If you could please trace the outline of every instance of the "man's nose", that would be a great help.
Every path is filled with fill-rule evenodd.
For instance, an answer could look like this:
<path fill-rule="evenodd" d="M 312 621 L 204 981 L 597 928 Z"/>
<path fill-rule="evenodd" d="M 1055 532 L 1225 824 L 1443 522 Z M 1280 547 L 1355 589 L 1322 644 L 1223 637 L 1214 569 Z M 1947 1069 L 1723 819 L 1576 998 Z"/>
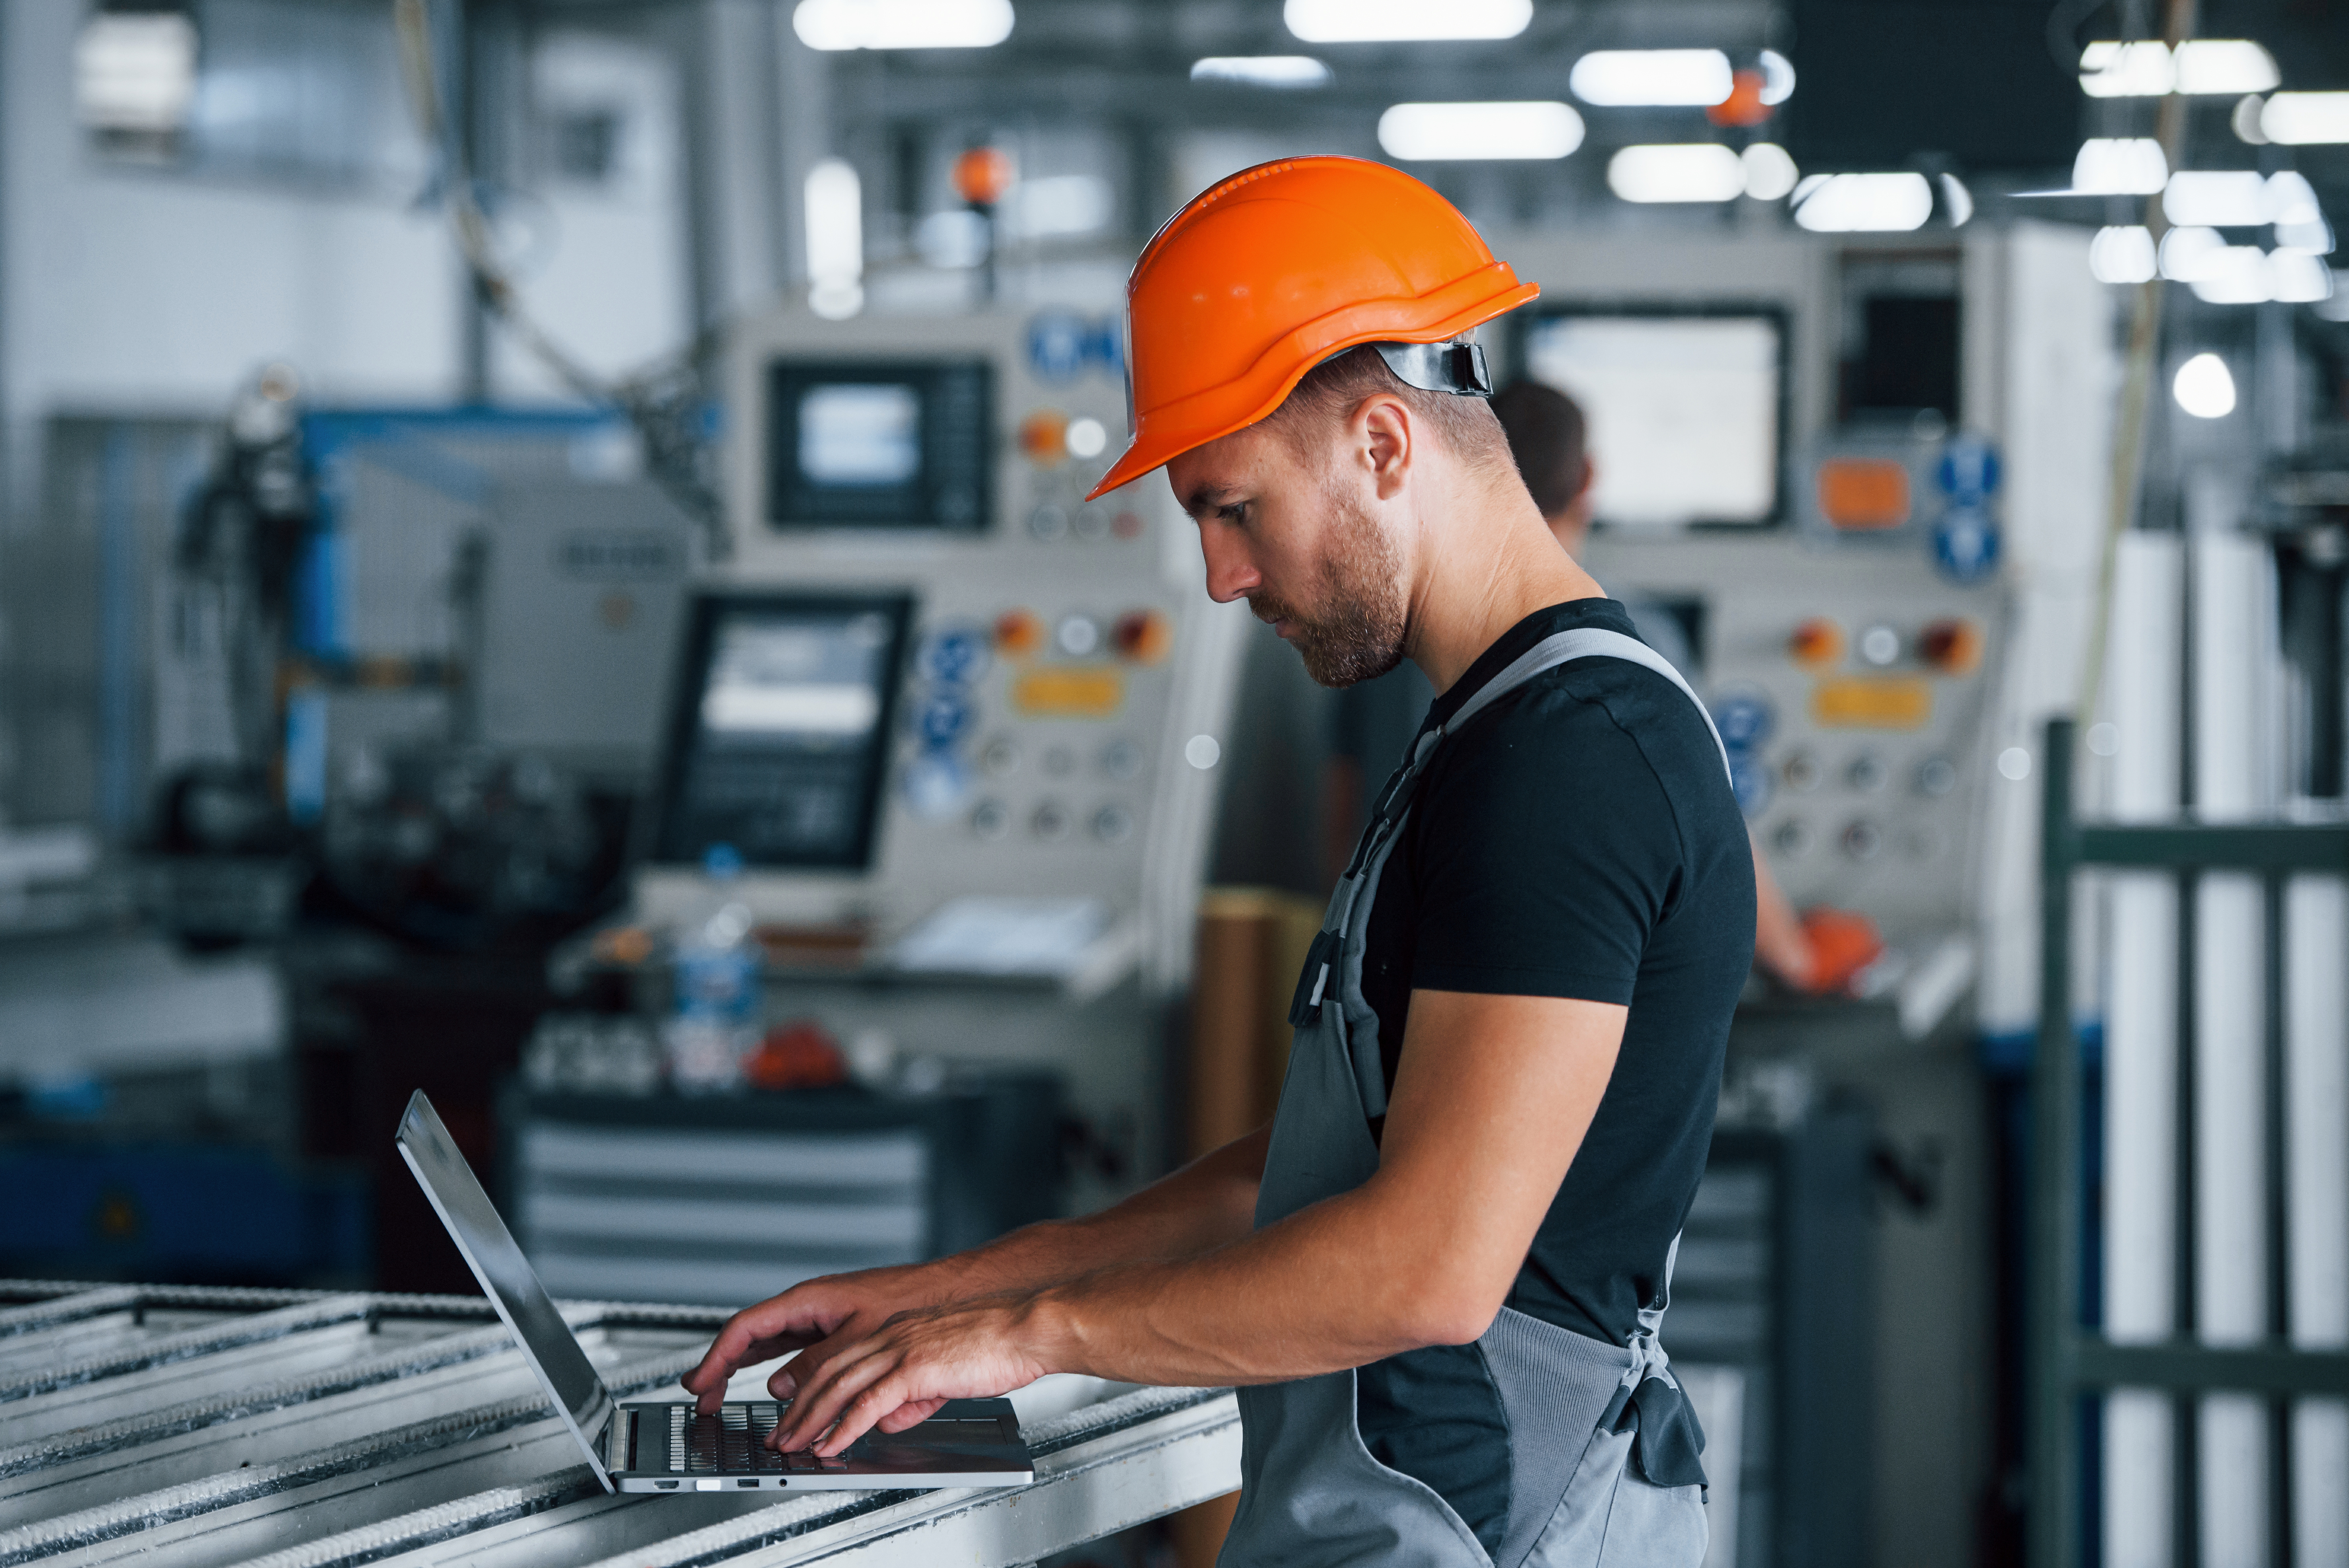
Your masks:
<path fill-rule="evenodd" d="M 1200 537 L 1206 566 L 1206 585 L 1210 597 L 1217 603 L 1233 603 L 1260 585 L 1262 579 L 1237 531 L 1228 524 L 1211 519 L 1200 524 Z"/>

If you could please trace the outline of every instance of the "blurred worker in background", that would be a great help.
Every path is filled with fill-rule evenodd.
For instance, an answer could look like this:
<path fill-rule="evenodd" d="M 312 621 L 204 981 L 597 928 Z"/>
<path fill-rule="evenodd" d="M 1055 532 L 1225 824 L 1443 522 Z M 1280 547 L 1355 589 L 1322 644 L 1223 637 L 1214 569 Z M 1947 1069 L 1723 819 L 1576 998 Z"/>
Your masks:
<path fill-rule="evenodd" d="M 1366 780 L 1382 778 L 1416 732 L 1435 694 L 1418 667 L 1406 662 L 1382 677 L 1344 689 L 1336 695 L 1332 740 L 1323 788 L 1325 879 L 1334 884 L 1364 824 Z M 1550 531 L 1569 556 L 1580 561 L 1594 516 L 1596 467 L 1587 448 L 1587 417 L 1573 398 L 1547 384 L 1522 378 L 1495 394 L 1490 406 L 1502 425 L 1521 477 Z M 1797 990 L 1825 989 L 1848 979 L 1850 966 L 1837 962 L 1824 974 L 1805 925 L 1777 885 L 1757 844 L 1753 850 L 1757 898 L 1754 959 L 1767 972 Z M 1613 596 L 1623 607 L 1641 640 L 1692 678 L 1698 666 L 1683 622 L 1666 606 L 1634 591 L 1616 591 Z"/>

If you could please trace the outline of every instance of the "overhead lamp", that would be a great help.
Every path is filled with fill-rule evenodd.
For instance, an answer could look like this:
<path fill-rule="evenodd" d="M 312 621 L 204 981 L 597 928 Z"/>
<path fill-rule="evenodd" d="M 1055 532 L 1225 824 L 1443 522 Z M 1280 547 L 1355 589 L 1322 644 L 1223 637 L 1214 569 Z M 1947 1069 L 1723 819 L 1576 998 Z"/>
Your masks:
<path fill-rule="evenodd" d="M 1903 171 L 1811 176 L 1795 189 L 1795 220 L 1800 227 L 1816 232 L 1905 232 L 1920 228 L 1931 217 L 1933 189 L 1922 173 Z"/>
<path fill-rule="evenodd" d="M 1745 192 L 1745 169 L 1737 152 L 1717 143 L 1631 145 L 1619 149 L 1609 160 L 1607 173 L 1608 187 L 1621 200 L 1640 203 L 1719 202 L 1733 200 Z"/>
<path fill-rule="evenodd" d="M 2098 98 L 2164 96 L 2176 87 L 2176 68 L 2168 47 L 2159 41 L 2125 42 L 2104 40 L 2086 44 L 2080 60 L 2080 86 L 2088 96 Z"/>
<path fill-rule="evenodd" d="M 1013 30 L 1014 14 L 1010 0 L 799 0 L 792 16 L 793 32 L 811 48 L 827 51 L 988 47 L 1002 43 Z"/>
<path fill-rule="evenodd" d="M 2092 138 L 2084 142 L 2075 161 L 2070 190 L 2075 194 L 2150 194 L 2163 190 L 2170 173 L 2159 141 L 2150 138 Z"/>
<path fill-rule="evenodd" d="M 89 16 L 76 38 L 73 51 L 75 99 L 79 119 L 93 130 L 167 135 L 182 128 L 194 96 L 198 52 L 197 32 L 191 19 L 181 11 L 100 12 Z"/>
<path fill-rule="evenodd" d="M 1788 195 L 1799 182 L 1799 172 L 1794 161 L 1782 146 L 1767 142 L 1751 143 L 1741 156 L 1745 195 L 1755 200 L 1775 201 Z"/>
<path fill-rule="evenodd" d="M 2273 229 L 2274 247 L 2278 253 L 2294 252 L 2313 256 L 2326 256 L 2333 252 L 2335 241 L 2330 225 L 2320 218 L 2312 222 L 2278 223 Z"/>
<path fill-rule="evenodd" d="M 2270 141 L 2289 145 L 2349 143 L 2349 91 L 2323 92 L 2278 92 L 2268 99 L 2260 112 L 2259 129 Z"/>
<path fill-rule="evenodd" d="M 2201 257 L 2198 275 L 2189 285 L 2197 297 L 2209 304 L 2245 305 L 2267 303 L 2274 298 L 2274 286 L 2268 255 L 2255 245 L 2222 245 Z"/>
<path fill-rule="evenodd" d="M 2135 285 L 2147 282 L 2158 275 L 2157 250 L 2149 231 L 2144 225 L 2118 225 L 2101 228 L 2091 242 L 2088 259 L 2092 275 L 2099 282 L 2116 285 Z"/>
<path fill-rule="evenodd" d="M 1764 48 L 1759 52 L 1758 62 L 1763 77 L 1761 101 L 1765 105 L 1775 107 L 1787 100 L 1794 91 L 1796 78 L 1793 64 L 1778 51 Z"/>
<path fill-rule="evenodd" d="M 1580 145 L 1586 130 L 1579 115 L 1563 101 L 1406 102 L 1392 106 L 1381 115 L 1377 130 L 1381 146 L 1390 156 L 1405 161 L 1551 160 L 1568 156 Z"/>
<path fill-rule="evenodd" d="M 1576 97 L 1596 107 L 1710 107 L 1729 99 L 1735 83 L 1728 56 L 1718 49 L 1596 50 L 1581 57 L 1569 70 L 1569 86 Z M 1791 91 L 1791 67 L 1786 83 Z"/>
<path fill-rule="evenodd" d="M 1532 0 L 1286 0 L 1283 17 L 1291 35 L 1309 43 L 1499 40 L 1516 36 L 1529 25 L 1533 13 Z"/>
<path fill-rule="evenodd" d="M 2170 223 L 2211 227 L 2251 227 L 2273 222 L 2270 182 L 2258 172 L 2247 171 L 2181 171 L 2170 176 L 2163 191 L 2163 211 Z"/>
<path fill-rule="evenodd" d="M 2333 293 L 2333 275 L 2319 254 L 2279 249 L 2269 254 L 2268 261 L 2274 298 L 2277 302 L 2314 304 L 2331 299 Z"/>
<path fill-rule="evenodd" d="M 1206 57 L 1195 61 L 1189 70 L 1190 80 L 1278 89 L 1314 88 L 1327 85 L 1332 78 L 1327 66 L 1316 58 L 1301 56 L 1257 56 L 1249 57 Z"/>
<path fill-rule="evenodd" d="M 2315 191 L 2304 176 L 2295 171 L 2282 171 L 2269 176 L 2266 188 L 2267 221 L 2281 224 L 2303 223 L 2322 221 L 2322 214 Z"/>
<path fill-rule="evenodd" d="M 2173 227 L 2163 236 L 2158 252 L 2158 274 L 2166 279 L 2191 284 L 2208 275 L 2219 254 L 2228 247 L 2215 229 L 2199 226 Z"/>
<path fill-rule="evenodd" d="M 2238 95 L 2268 91 L 2279 85 L 2281 77 L 2275 61 L 2268 50 L 2254 41 L 2240 39 L 2194 39 L 2182 42 L 2175 52 L 2176 92 L 2190 95 Z"/>
<path fill-rule="evenodd" d="M 843 159 L 823 159 L 809 171 L 803 184 L 803 208 L 810 309 L 827 319 L 842 319 L 856 315 L 864 304 L 861 186 L 855 168 Z"/>
<path fill-rule="evenodd" d="M 2180 410 L 2199 419 L 2214 420 L 2230 413 L 2236 405 L 2236 387 L 2225 361 L 2215 353 L 2204 352 L 2194 355 L 2182 363 L 2173 378 L 2173 397 Z"/>

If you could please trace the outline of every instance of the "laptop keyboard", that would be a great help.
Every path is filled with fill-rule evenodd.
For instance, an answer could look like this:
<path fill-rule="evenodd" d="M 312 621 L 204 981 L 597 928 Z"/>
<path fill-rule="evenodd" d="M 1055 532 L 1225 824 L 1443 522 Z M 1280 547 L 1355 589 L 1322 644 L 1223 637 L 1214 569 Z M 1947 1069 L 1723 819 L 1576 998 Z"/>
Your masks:
<path fill-rule="evenodd" d="M 775 1400 L 724 1403 L 714 1416 L 706 1417 L 683 1404 L 669 1407 L 669 1469 L 688 1474 L 820 1472 L 845 1469 L 844 1458 L 820 1458 L 809 1452 L 779 1453 L 764 1446 L 762 1439 L 780 1421 L 785 1407 Z"/>

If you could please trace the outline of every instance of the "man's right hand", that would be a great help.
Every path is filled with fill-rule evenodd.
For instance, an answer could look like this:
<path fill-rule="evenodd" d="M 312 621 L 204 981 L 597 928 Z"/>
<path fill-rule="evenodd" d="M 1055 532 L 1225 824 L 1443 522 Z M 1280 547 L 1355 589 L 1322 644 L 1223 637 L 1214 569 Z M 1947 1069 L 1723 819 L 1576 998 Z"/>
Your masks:
<path fill-rule="evenodd" d="M 864 1339 L 898 1312 L 937 1305 L 955 1296 L 951 1274 L 935 1263 L 873 1269 L 811 1280 L 736 1314 L 723 1327 L 701 1362 L 680 1381 L 704 1416 L 716 1413 L 737 1370 L 796 1351 L 801 1355 L 770 1376 L 767 1386 L 777 1399 L 789 1399 L 799 1385 L 794 1370 L 809 1376 L 834 1351 Z"/>

